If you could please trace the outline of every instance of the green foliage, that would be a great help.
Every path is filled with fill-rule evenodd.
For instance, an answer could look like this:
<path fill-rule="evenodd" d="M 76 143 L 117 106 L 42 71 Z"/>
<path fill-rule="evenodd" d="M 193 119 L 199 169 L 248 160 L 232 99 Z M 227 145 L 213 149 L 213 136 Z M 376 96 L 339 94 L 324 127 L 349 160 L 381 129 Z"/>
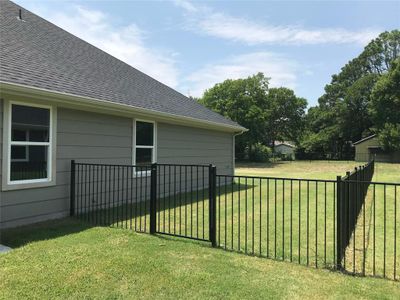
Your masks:
<path fill-rule="evenodd" d="M 400 58 L 393 63 L 391 68 L 388 73 L 382 75 L 376 84 L 372 92 L 371 101 L 369 104 L 369 111 L 379 138 L 379 140 L 383 148 L 389 150 L 400 150 Z"/>
<path fill-rule="evenodd" d="M 264 124 L 264 112 L 265 96 L 267 92 L 269 78 L 266 78 L 261 72 L 245 79 L 230 80 L 226 80 L 205 91 L 204 96 L 198 101 L 207 107 L 235 121 L 250 130 L 236 138 L 236 152 L 239 158 L 243 159 L 245 148 L 261 140 L 260 137 L 263 133 L 260 124 Z"/>
<path fill-rule="evenodd" d="M 400 123 L 396 124 L 387 123 L 384 126 L 379 132 L 379 134 L 378 138 L 381 145 L 384 150 L 391 151 L 400 150 Z"/>
<path fill-rule="evenodd" d="M 400 30 L 394 30 L 390 32 L 384 32 L 366 46 L 360 55 L 347 63 L 338 74 L 334 74 L 330 84 L 326 85 L 324 94 L 319 98 L 317 106 L 310 108 L 306 116 L 305 111 L 308 102 L 304 99 L 297 97 L 292 90 L 283 87 L 279 88 L 269 88 L 269 79 L 261 73 L 242 79 L 225 81 L 216 85 L 205 92 L 199 102 L 249 129 L 249 131 L 237 137 L 235 146 L 237 158 L 244 159 L 246 155 L 252 159 L 253 155 L 248 155 L 245 150 L 259 143 L 272 147 L 275 140 L 292 140 L 298 145 L 298 153 L 306 154 L 316 153 L 321 158 L 351 158 L 354 150 L 351 146 L 352 143 L 375 132 L 379 134 L 382 145 L 388 149 L 396 148 L 397 126 L 400 122 Z"/>
<path fill-rule="evenodd" d="M 287 88 L 281 87 L 279 88 L 271 88 L 267 95 L 267 108 L 265 112 L 265 118 L 266 120 L 264 129 L 267 141 L 270 144 L 277 140 L 289 140 L 297 142 L 299 139 L 300 134 L 303 129 L 305 110 L 307 106 L 307 101 L 303 98 L 297 98 L 293 91 Z"/>
<path fill-rule="evenodd" d="M 249 149 L 255 144 L 260 143 L 264 145 L 271 145 L 274 140 L 290 140 L 297 141 L 303 126 L 303 121 L 307 104 L 305 99 L 296 97 L 292 90 L 285 88 L 268 88 L 269 78 L 265 77 L 262 72 L 244 79 L 227 80 L 214 86 L 206 91 L 199 102 L 211 109 L 237 122 L 243 126 L 249 129 L 249 131 L 237 137 L 235 147 L 237 158 L 243 160 L 246 156 L 245 149 Z"/>
<path fill-rule="evenodd" d="M 257 162 L 268 162 L 270 159 L 272 155 L 272 149 L 260 143 L 256 143 L 247 149 L 248 154 L 247 154 L 250 161 Z"/>
<path fill-rule="evenodd" d="M 282 161 L 294 161 L 295 159 L 295 154 L 287 153 L 281 153 L 277 152 L 279 153 L 273 153 L 274 159 L 278 159 Z"/>
<path fill-rule="evenodd" d="M 332 76 L 331 83 L 326 86 L 324 95 L 320 96 L 318 106 L 311 108 L 306 118 L 306 126 L 300 144 L 303 151 L 308 152 L 323 152 L 327 157 L 327 153 L 334 153 L 335 158 L 342 158 L 350 155 L 352 150 L 351 143 L 371 134 L 375 130 L 379 130 L 388 122 L 394 124 L 399 123 L 399 87 L 400 81 L 398 67 L 399 63 L 394 63 L 400 54 L 400 30 L 395 30 L 381 34 L 367 45 L 359 56 L 353 59 L 342 68 L 340 73 Z"/>
<path fill-rule="evenodd" d="M 400 123 L 400 58 L 393 62 L 392 67 L 387 74 L 382 75 L 374 87 L 372 91 L 371 100 L 370 107 L 369 105 L 371 115 L 375 125 L 379 128 L 383 127 L 385 123 Z"/>
<path fill-rule="evenodd" d="M 374 86 L 378 79 L 378 74 L 368 74 L 356 80 L 347 90 L 345 97 L 342 103 L 338 104 L 340 115 L 342 119 L 341 128 L 343 131 L 343 135 L 344 139 L 354 141 L 354 139 L 372 134 L 368 129 L 372 126 L 372 122 L 368 112 L 368 105 L 371 100 L 371 93 Z"/>

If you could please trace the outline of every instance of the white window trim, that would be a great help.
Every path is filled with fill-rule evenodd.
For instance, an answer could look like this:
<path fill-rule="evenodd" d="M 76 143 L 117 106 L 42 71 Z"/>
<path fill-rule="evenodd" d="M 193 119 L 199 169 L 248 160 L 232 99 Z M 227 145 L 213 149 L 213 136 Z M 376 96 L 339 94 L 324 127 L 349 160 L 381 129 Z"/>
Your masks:
<path fill-rule="evenodd" d="M 4 105 L 3 132 L 3 164 L 2 189 L 3 191 L 8 190 L 14 190 L 30 188 L 51 186 L 56 184 L 56 153 L 57 111 L 56 106 L 35 103 L 33 102 L 25 101 L 3 100 Z M 34 107 L 44 108 L 49 109 L 50 113 L 49 128 L 49 142 L 27 142 L 33 146 L 48 146 L 47 159 L 47 163 L 48 177 L 43 179 L 35 179 L 11 181 L 11 145 L 21 145 L 28 146 L 26 141 L 12 141 L 12 126 L 11 122 L 12 104 Z"/>
<path fill-rule="evenodd" d="M 134 120 L 133 118 L 132 131 L 132 165 L 136 165 L 136 150 L 137 148 L 148 149 L 153 149 L 152 154 L 152 163 L 156 163 L 157 161 L 157 122 L 150 120 L 143 119 L 139 119 L 135 118 Z M 136 122 L 139 122 L 153 123 L 153 146 L 137 145 L 136 142 Z M 144 176 L 148 176 L 152 175 L 150 170 L 146 171 L 138 171 L 134 171 L 135 176 L 139 177 Z"/>

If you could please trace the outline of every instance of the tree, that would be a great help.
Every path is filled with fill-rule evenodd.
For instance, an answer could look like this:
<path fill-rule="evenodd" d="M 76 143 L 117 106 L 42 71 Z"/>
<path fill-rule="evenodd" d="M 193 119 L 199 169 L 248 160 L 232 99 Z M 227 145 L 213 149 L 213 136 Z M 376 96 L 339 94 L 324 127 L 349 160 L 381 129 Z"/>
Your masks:
<path fill-rule="evenodd" d="M 385 124 L 383 128 L 379 131 L 378 139 L 380 143 L 380 144 L 384 150 L 391 151 L 400 150 L 400 124 L 396 124 L 388 123 L 389 124 Z"/>
<path fill-rule="evenodd" d="M 287 140 L 293 141 L 297 143 L 299 141 L 299 137 L 303 128 L 305 112 L 307 105 L 307 101 L 303 98 L 296 97 L 295 93 L 287 88 L 281 87 L 279 88 L 271 88 L 268 92 L 266 102 L 265 119 L 264 134 L 264 138 L 270 145 L 274 146 L 274 141 L 278 140 L 282 141 Z"/>
<path fill-rule="evenodd" d="M 390 70 L 394 61 L 400 54 L 400 30 L 394 30 L 381 34 L 367 45 L 359 56 L 348 62 L 339 73 L 332 76 L 331 83 L 325 86 L 325 93 L 318 99 L 318 106 L 309 110 L 313 115 L 306 118 L 306 129 L 301 142 L 304 151 L 322 151 L 326 154 L 333 153 L 338 159 L 351 153 L 350 141 L 355 141 L 371 133 L 374 129 L 377 118 L 372 118 L 370 106 L 373 91 L 380 78 Z M 379 118 L 385 118 L 382 114 Z"/>
<path fill-rule="evenodd" d="M 245 157 L 246 149 L 251 153 L 256 144 L 267 145 L 272 145 L 276 139 L 282 140 L 289 139 L 297 142 L 302 126 L 307 102 L 305 99 L 296 97 L 292 90 L 285 88 L 268 88 L 269 78 L 265 77 L 261 72 L 245 79 L 227 80 L 214 86 L 206 91 L 200 101 L 203 105 L 237 122 L 243 126 L 249 129 L 249 131 L 237 137 L 235 146 L 237 157 L 242 160 Z"/>
<path fill-rule="evenodd" d="M 235 147 L 237 157 L 243 160 L 246 147 L 250 147 L 263 139 L 261 137 L 263 133 L 260 124 L 264 124 L 265 118 L 264 112 L 266 95 L 268 90 L 269 78 L 265 77 L 261 72 L 248 78 L 233 80 L 229 79 L 217 84 L 213 87 L 205 91 L 204 96 L 198 101 L 207 107 L 237 122 L 243 126 L 249 129 L 249 131 L 237 137 Z"/>
<path fill-rule="evenodd" d="M 400 150 L 400 57 L 392 65 L 388 73 L 382 75 L 372 90 L 371 101 L 369 105 L 369 109 L 374 125 L 379 137 L 379 139 L 383 147 L 388 150 Z"/>
<path fill-rule="evenodd" d="M 340 118 L 342 119 L 341 128 L 343 132 L 343 139 L 350 141 L 355 141 L 371 134 L 370 128 L 373 124 L 368 110 L 368 106 L 371 100 L 371 93 L 379 77 L 377 74 L 367 74 L 354 82 L 347 90 L 343 102 L 339 103 L 338 105 L 340 113 Z"/>

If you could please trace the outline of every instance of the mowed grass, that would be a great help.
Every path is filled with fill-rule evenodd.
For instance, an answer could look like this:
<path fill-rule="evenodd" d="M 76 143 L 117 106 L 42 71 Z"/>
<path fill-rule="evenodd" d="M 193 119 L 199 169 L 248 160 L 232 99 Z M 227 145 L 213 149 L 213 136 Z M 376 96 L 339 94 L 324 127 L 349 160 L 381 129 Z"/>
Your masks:
<path fill-rule="evenodd" d="M 400 164 L 381 164 L 377 163 L 373 181 L 378 182 L 382 182 L 397 183 L 397 185 L 383 184 L 379 183 L 370 185 L 363 208 L 358 218 L 356 230 L 353 235 L 346 253 L 347 270 L 369 275 L 382 276 L 388 278 L 399 280 L 400 262 L 400 235 L 399 231 L 400 221 L 399 203 L 400 187 Z"/>
<path fill-rule="evenodd" d="M 113 228 L 90 227 L 85 223 L 70 219 L 66 219 L 4 232 L 1 241 L 16 249 L 0 256 L 0 298 L 5 299 L 197 299 L 333 299 L 400 299 L 400 290 L 398 282 L 379 279 L 354 277 L 322 269 L 307 268 L 299 265 L 248 256 L 211 248 L 209 244 L 135 233 L 131 231 Z"/>
<path fill-rule="evenodd" d="M 94 220 L 105 225 L 149 230 L 148 203 L 134 204 L 132 208 L 141 206 L 140 211 L 132 210 L 129 204 L 101 214 L 91 214 L 91 223 L 68 219 L 9 231 L 2 233 L 2 242 L 16 249 L 9 253 L 0 255 L 0 298 L 8 299 L 129 298 L 238 298 L 343 298 L 400 299 L 399 282 L 368 277 L 353 277 L 332 270 L 335 254 L 335 220 L 334 184 L 328 182 L 325 190 L 325 184 L 312 181 L 297 181 L 274 179 L 267 181 L 237 179 L 225 185 L 225 177 L 221 177 L 217 195 L 217 238 L 219 247 L 234 250 L 234 252 L 211 248 L 209 243 L 135 233 L 129 230 L 103 227 L 90 227 Z M 370 188 L 366 203 L 358 221 L 357 229 L 346 252 L 346 270 L 362 274 L 365 254 L 365 275 L 383 275 L 384 269 L 386 277 L 393 278 L 395 259 L 399 254 L 398 241 L 399 229 L 395 235 L 394 224 L 399 222 L 398 208 L 394 215 L 394 191 L 386 187 L 386 205 L 382 200 L 385 191 L 383 187 L 375 186 L 375 199 Z M 158 230 L 208 239 L 208 191 L 179 194 L 174 204 L 162 198 L 159 204 Z M 315 179 L 320 178 L 330 180 L 359 164 L 352 162 L 286 162 L 288 163 L 237 165 L 237 175 Z M 374 180 L 400 182 L 400 165 L 377 163 Z M 254 258 L 252 254 L 276 259 Z M 355 267 L 351 262 L 356 253 Z M 237 251 L 244 252 L 251 255 L 240 255 Z M 319 269 L 304 267 L 308 264 Z M 398 270 L 400 258 L 395 262 Z M 375 256 L 375 271 L 373 262 Z"/>
<path fill-rule="evenodd" d="M 235 180 L 232 184 L 229 177 L 217 177 L 217 244 L 224 249 L 243 252 L 248 254 L 289 261 L 311 266 L 333 268 L 336 264 L 336 213 L 336 177 L 354 169 L 361 163 L 322 161 L 315 162 L 302 161 L 268 164 L 237 164 Z M 399 279 L 398 270 L 400 270 L 398 223 L 400 219 L 398 208 L 395 214 L 395 187 L 379 185 L 370 186 L 364 207 L 359 216 L 356 228 L 346 252 L 345 258 L 342 263 L 346 271 L 358 274 L 379 276 L 395 279 Z M 208 238 L 208 197 L 197 198 L 195 193 L 178 195 L 175 202 L 184 204 L 165 208 L 161 199 L 158 227 L 160 231 L 197 237 L 205 230 L 205 238 Z M 400 182 L 400 165 L 377 163 L 373 181 Z M 205 228 L 203 224 L 203 204 L 205 208 Z M 324 179 L 329 181 L 316 181 L 312 179 Z M 266 177 L 271 179 L 261 179 L 257 177 Z M 372 196 L 375 189 L 375 198 Z M 244 176 L 257 176 L 247 178 Z"/>
<path fill-rule="evenodd" d="M 236 171 L 237 176 L 257 176 L 253 178 L 236 177 L 232 183 L 230 177 L 217 177 L 217 243 L 219 247 L 248 254 L 289 261 L 306 265 L 334 269 L 336 262 L 336 175 L 343 175 L 361 164 L 355 162 L 307 161 L 266 164 L 238 164 Z M 386 205 L 384 201 L 384 187 L 378 184 L 375 188 L 375 202 L 373 196 L 373 187 L 370 187 L 365 206 L 360 215 L 356 229 L 346 253 L 346 259 L 342 262 L 347 271 L 362 274 L 399 278 L 395 271 L 399 270 L 398 247 L 399 231 L 394 229 L 399 220 L 398 210 L 394 213 L 394 187 L 386 187 Z M 189 192 L 161 198 L 158 203 L 157 230 L 161 232 L 209 240 L 209 211 L 208 190 Z M 105 211 L 84 216 L 92 222 L 149 232 L 149 203 L 137 203 L 130 205 L 128 200 L 126 204 L 111 211 Z M 400 164 L 377 164 L 374 180 L 400 182 Z M 329 180 L 320 182 L 312 179 L 322 179 Z M 261 179 L 257 177 L 267 177 L 271 179 Z M 294 179 L 277 179 L 275 178 L 296 178 Z"/>
<path fill-rule="evenodd" d="M 236 175 L 248 175 L 259 176 L 303 178 L 336 180 L 336 176 L 345 176 L 346 171 L 353 171 L 355 167 L 363 165 L 365 163 L 350 161 L 295 161 L 291 162 L 281 162 L 264 164 L 254 163 L 236 163 Z M 377 181 L 400 182 L 400 164 L 376 163 L 375 174 L 374 180 Z"/>
<path fill-rule="evenodd" d="M 376 184 L 369 187 L 365 203 L 359 216 L 355 232 L 352 236 L 343 263 L 345 270 L 359 274 L 379 276 L 399 279 L 400 261 L 399 248 L 400 235 L 399 231 L 400 219 L 398 204 L 399 200 L 400 186 Z M 335 179 L 337 175 L 345 175 L 345 171 L 351 171 L 361 164 L 357 162 L 305 161 L 285 162 L 278 164 L 272 164 L 263 166 L 258 164 L 239 164 L 236 173 L 242 175 L 250 175 L 274 177 L 314 178 L 329 179 Z M 327 220 L 327 243 L 325 243 L 325 220 L 320 219 L 325 217 L 324 200 L 315 200 L 316 188 L 310 192 L 310 198 L 312 203 L 309 217 L 311 226 L 310 232 L 311 238 L 316 242 L 316 236 L 321 243 L 314 244 L 313 241 L 306 243 L 315 257 L 324 261 L 325 257 L 316 254 L 316 248 L 319 252 L 326 247 L 330 250 L 334 245 L 336 223 Z M 381 182 L 400 183 L 400 164 L 376 163 L 373 182 Z M 327 204 L 328 217 L 335 213 L 334 199 Z M 327 188 L 327 199 L 333 199 L 335 190 Z M 333 261 L 335 251 L 328 251 L 328 263 Z M 311 209 L 315 203 L 319 207 L 319 211 Z M 321 229 L 324 233 L 321 238 Z M 318 212 L 315 217 L 313 212 Z M 284 200 L 288 202 L 288 196 Z"/>

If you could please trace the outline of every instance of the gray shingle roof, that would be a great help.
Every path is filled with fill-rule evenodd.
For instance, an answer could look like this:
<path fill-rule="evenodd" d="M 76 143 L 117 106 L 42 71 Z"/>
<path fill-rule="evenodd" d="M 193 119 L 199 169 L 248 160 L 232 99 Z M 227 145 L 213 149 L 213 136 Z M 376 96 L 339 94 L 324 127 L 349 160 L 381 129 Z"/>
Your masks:
<path fill-rule="evenodd" d="M 23 21 L 18 19 L 19 6 L 9 1 L 0 0 L 0 81 L 18 84 L 102 100 L 129 105 L 134 107 L 203 120 L 217 123 L 224 125 L 239 127 L 238 124 L 204 107 L 196 102 L 121 61 L 34 14 L 22 8 Z"/>

